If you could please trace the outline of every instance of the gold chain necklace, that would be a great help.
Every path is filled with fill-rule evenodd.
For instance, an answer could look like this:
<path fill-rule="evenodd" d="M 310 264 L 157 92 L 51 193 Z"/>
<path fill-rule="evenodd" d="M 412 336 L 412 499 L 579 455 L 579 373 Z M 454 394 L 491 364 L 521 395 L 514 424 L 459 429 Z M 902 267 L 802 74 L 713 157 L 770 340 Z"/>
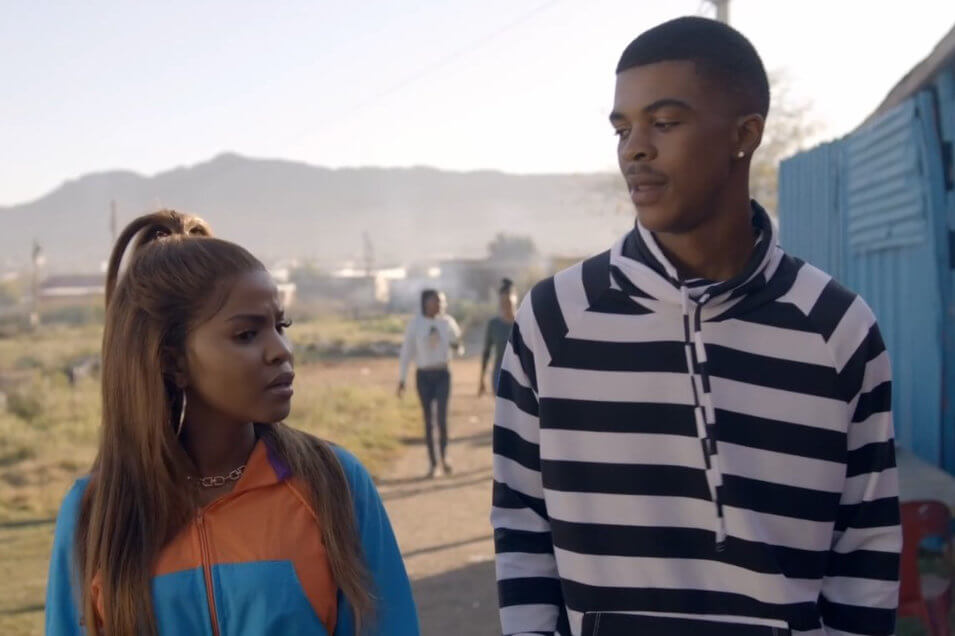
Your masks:
<path fill-rule="evenodd" d="M 215 488 L 223 486 L 228 482 L 233 482 L 239 480 L 244 472 L 246 465 L 242 465 L 230 471 L 227 475 L 212 476 L 208 477 L 200 477 L 197 479 L 191 476 L 187 476 L 188 481 L 198 481 L 199 486 L 206 488 Z"/>

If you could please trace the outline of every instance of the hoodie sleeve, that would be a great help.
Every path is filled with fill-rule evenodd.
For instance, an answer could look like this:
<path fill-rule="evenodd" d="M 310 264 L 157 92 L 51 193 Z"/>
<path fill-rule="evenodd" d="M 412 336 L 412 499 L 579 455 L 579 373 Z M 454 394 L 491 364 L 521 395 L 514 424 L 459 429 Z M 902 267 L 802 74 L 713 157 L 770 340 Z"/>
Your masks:
<path fill-rule="evenodd" d="M 485 331 L 485 335 L 481 358 L 481 377 L 483 378 L 489 361 L 493 344 L 493 321 L 488 321 Z"/>
<path fill-rule="evenodd" d="M 45 612 L 45 635 L 50 636 L 64 636 L 79 635 L 85 633 L 80 623 L 79 598 L 74 565 L 74 537 L 82 498 L 88 482 L 88 477 L 77 481 L 66 495 L 57 516 L 47 584 Z"/>
<path fill-rule="evenodd" d="M 459 325 L 453 317 L 447 316 L 452 339 L 451 337 L 451 349 L 459 356 L 463 356 L 465 352 L 462 340 L 462 332 Z"/>
<path fill-rule="evenodd" d="M 406 330 L 405 336 L 400 353 L 400 382 L 406 382 L 408 369 L 411 360 L 415 355 L 415 339 L 416 333 L 417 317 L 412 317 Z"/>
<path fill-rule="evenodd" d="M 833 634 L 884 635 L 893 634 L 899 589 L 899 557 L 902 545 L 891 402 L 891 373 L 889 359 L 874 316 L 862 300 L 856 297 L 829 339 L 839 364 L 845 358 L 840 375 L 848 402 L 848 449 L 845 484 L 841 498 L 834 536 L 819 602 L 823 625 Z"/>
<path fill-rule="evenodd" d="M 506 636 L 567 633 L 566 614 L 553 548 L 550 523 L 543 495 L 539 447 L 540 431 L 538 389 L 536 379 L 534 343 L 538 341 L 538 329 L 530 302 L 525 301 L 518 312 L 504 356 L 499 380 L 493 432 L 493 499 L 491 515 L 495 543 L 497 579 L 502 633 Z"/>
<path fill-rule="evenodd" d="M 381 499 L 369 473 L 353 455 L 341 448 L 335 448 L 349 481 L 355 507 L 357 524 L 365 560 L 373 582 L 376 613 L 366 633 L 378 636 L 419 636 L 420 632 L 417 613 L 410 583 L 394 533 Z"/>

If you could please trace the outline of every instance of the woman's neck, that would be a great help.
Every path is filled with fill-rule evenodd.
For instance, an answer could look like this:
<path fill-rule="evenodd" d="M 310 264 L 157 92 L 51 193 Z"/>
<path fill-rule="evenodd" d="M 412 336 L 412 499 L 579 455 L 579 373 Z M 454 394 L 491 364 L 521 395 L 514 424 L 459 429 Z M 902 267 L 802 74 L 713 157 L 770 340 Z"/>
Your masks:
<path fill-rule="evenodd" d="M 186 418 L 180 440 L 186 452 L 193 462 L 199 477 L 224 475 L 241 465 L 245 464 L 256 442 L 254 425 L 250 422 L 242 423 L 229 420 L 211 413 L 200 405 L 193 407 L 191 402 L 187 409 Z"/>

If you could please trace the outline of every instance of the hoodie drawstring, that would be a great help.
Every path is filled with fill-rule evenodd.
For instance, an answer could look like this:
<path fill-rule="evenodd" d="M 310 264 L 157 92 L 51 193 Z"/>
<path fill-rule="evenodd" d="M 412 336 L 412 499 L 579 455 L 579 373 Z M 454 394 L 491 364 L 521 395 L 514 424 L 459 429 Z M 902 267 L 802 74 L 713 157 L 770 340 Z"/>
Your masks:
<path fill-rule="evenodd" d="M 705 471 L 708 488 L 716 509 L 715 537 L 717 551 L 722 551 L 725 547 L 727 530 L 721 502 L 722 486 L 722 471 L 717 445 L 715 410 L 713 406 L 706 352 L 701 329 L 701 316 L 703 308 L 710 297 L 706 292 L 697 301 L 691 301 L 689 289 L 685 284 L 680 284 L 681 301 L 684 324 L 685 346 L 688 370 L 690 374 L 694 397 L 694 412 L 697 430 L 697 436 L 701 444 L 705 465 Z M 695 311 L 691 312 L 690 306 L 691 302 L 695 305 Z"/>

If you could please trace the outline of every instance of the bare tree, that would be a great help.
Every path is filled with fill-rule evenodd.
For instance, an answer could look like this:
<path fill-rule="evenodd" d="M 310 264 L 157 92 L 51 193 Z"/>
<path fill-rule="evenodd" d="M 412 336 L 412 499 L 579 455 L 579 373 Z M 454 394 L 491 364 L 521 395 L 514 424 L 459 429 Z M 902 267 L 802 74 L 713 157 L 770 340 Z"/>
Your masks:
<path fill-rule="evenodd" d="M 522 262 L 534 260 L 538 254 L 536 246 L 532 238 L 527 236 L 498 233 L 495 237 L 487 246 L 487 252 L 490 259 L 497 261 L 511 261 Z"/>
<path fill-rule="evenodd" d="M 812 143 L 822 129 L 821 123 L 815 118 L 810 100 L 799 100 L 793 95 L 791 82 L 787 73 L 781 69 L 770 73 L 770 86 L 772 101 L 761 146 L 756 152 L 752 160 L 750 190 L 752 197 L 759 201 L 774 217 L 778 206 L 778 169 L 781 161 L 806 148 L 808 144 Z"/>

